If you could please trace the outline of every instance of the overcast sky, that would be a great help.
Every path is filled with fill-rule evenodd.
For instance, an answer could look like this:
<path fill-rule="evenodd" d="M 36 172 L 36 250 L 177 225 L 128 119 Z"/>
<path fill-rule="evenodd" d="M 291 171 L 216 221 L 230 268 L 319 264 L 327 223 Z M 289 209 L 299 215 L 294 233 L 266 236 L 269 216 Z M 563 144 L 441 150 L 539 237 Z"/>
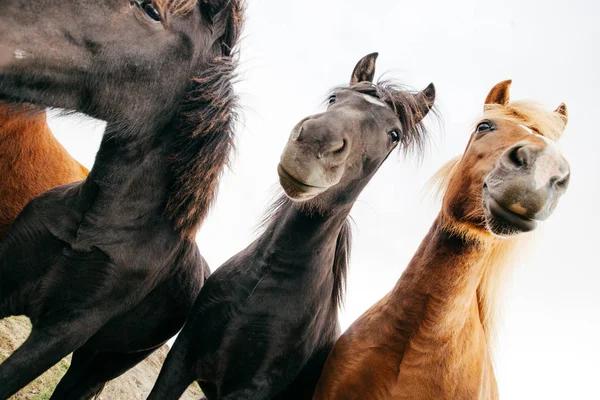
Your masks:
<path fill-rule="evenodd" d="M 488 90 L 499 81 L 513 78 L 512 99 L 531 98 L 553 109 L 563 100 L 569 108 L 569 125 L 559 145 L 573 168 L 570 187 L 551 219 L 538 231 L 535 245 L 527 248 L 508 285 L 496 359 L 496 371 L 502 399 L 600 399 L 600 310 L 599 216 L 597 211 L 600 195 L 600 135 L 597 131 L 599 76 L 600 2 L 593 0 L 548 1 L 528 0 L 493 2 L 485 0 L 426 1 L 382 0 L 363 1 L 335 0 L 249 0 L 238 88 L 241 98 L 244 124 L 238 129 L 237 152 L 231 169 L 223 179 L 217 203 L 197 238 L 200 248 L 213 270 L 252 241 L 256 224 L 278 186 L 276 167 L 292 127 L 303 117 L 321 111 L 323 98 L 331 87 L 346 83 L 356 62 L 367 53 L 379 51 L 377 71 L 419 90 L 434 81 L 443 122 L 432 128 L 432 142 L 423 162 L 398 156 L 390 157 L 361 195 L 352 212 L 355 223 L 352 260 L 345 311 L 340 315 L 344 329 L 395 284 L 440 209 L 425 190 L 425 182 L 444 162 L 463 151 Z M 53 117 L 50 124 L 60 141 L 82 163 L 91 168 L 104 124 L 75 117 Z"/>

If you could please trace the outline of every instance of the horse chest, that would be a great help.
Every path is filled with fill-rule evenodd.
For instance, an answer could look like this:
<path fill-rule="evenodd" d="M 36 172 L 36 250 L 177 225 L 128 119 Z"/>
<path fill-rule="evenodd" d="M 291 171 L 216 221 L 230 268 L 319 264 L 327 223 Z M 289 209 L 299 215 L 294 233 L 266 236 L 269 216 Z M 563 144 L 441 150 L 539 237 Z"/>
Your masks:
<path fill-rule="evenodd" d="M 488 355 L 485 337 L 480 325 L 475 323 L 468 324 L 454 335 L 447 337 L 439 337 L 426 329 L 422 329 L 413 336 L 407 350 L 402 359 L 398 376 L 394 390 L 394 399 L 478 399 L 489 399 L 489 392 L 486 388 L 492 386 L 491 381 L 494 377 L 489 375 L 491 365 Z"/>

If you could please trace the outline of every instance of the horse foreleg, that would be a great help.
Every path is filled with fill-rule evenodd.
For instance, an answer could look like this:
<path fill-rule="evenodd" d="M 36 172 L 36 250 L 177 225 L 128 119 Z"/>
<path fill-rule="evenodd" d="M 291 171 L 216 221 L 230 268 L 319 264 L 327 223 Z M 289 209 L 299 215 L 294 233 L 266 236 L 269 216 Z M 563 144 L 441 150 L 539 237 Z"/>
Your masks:
<path fill-rule="evenodd" d="M 55 324 L 49 327 L 39 328 L 34 327 L 28 339 L 8 358 L 0 366 L 0 399 L 4 400 L 14 394 L 62 359 L 64 357 L 85 343 L 92 333 L 87 325 L 72 323 Z"/>
<path fill-rule="evenodd" d="M 89 351 L 82 348 L 74 352 L 73 357 L 73 361 L 67 373 L 59 383 L 50 400 L 88 400 L 96 395 L 100 394 L 106 382 L 116 378 L 142 361 L 159 347 L 155 348 L 133 353 L 107 353 L 109 352 L 95 353 L 89 360 L 86 356 L 78 357 L 78 352 L 85 352 L 89 353 Z"/>
<path fill-rule="evenodd" d="M 178 400 L 188 387 L 196 378 L 194 375 L 193 365 L 188 364 L 189 357 L 187 357 L 187 352 L 188 348 L 187 341 L 180 336 L 175 343 L 174 347 L 169 352 L 161 370 L 158 378 L 147 400 Z"/>

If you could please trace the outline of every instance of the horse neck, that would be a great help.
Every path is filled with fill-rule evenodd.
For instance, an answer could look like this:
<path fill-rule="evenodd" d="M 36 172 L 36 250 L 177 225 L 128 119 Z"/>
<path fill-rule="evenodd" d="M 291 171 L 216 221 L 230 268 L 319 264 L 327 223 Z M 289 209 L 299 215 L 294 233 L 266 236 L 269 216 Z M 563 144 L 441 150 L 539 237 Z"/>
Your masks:
<path fill-rule="evenodd" d="M 142 224 L 148 221 L 139 217 L 146 215 L 153 217 L 161 213 L 165 203 L 169 179 L 166 150 L 167 143 L 162 142 L 156 138 L 167 136 L 162 134 L 164 129 L 141 128 L 137 130 L 129 129 L 124 133 L 122 125 L 108 123 L 92 169 L 82 188 L 82 197 L 99 206 L 95 211 L 103 213 L 102 218 L 118 218 L 126 224 L 128 216 L 134 218 L 137 214 Z"/>
<path fill-rule="evenodd" d="M 491 249 L 490 244 L 466 239 L 447 229 L 441 214 L 436 220 L 400 279 L 390 295 L 392 302 L 396 308 L 395 312 L 410 331 L 416 330 L 425 319 L 427 321 L 428 331 L 430 340 L 442 340 L 459 331 L 475 314 L 479 320 L 478 289 L 485 270 L 485 259 Z"/>
<path fill-rule="evenodd" d="M 248 248 L 254 261 L 261 260 L 256 266 L 266 265 L 291 279 L 297 280 L 308 290 L 304 292 L 321 302 L 327 300 L 321 296 L 327 296 L 331 301 L 329 309 L 335 314 L 342 301 L 345 287 L 350 249 L 350 229 L 347 218 L 352 204 L 346 204 L 342 206 L 331 207 L 327 210 L 320 209 L 318 213 L 304 205 L 296 203 L 284 197 L 280 200 L 279 205 L 262 235 Z"/>
<path fill-rule="evenodd" d="M 233 130 L 236 102 L 232 84 L 236 63 L 232 58 L 223 57 L 212 61 L 192 80 L 177 104 L 162 106 L 164 110 L 176 110 L 156 117 L 161 123 L 146 122 L 143 127 L 128 129 L 118 124 L 108 124 L 104 137 L 88 182 L 84 186 L 95 196 L 104 196 L 109 204 L 106 210 L 121 209 L 121 213 L 110 213 L 122 220 L 124 212 L 134 220 L 145 223 L 143 216 L 168 220 L 176 231 L 183 237 L 193 239 L 213 200 L 221 173 L 228 160 L 230 151 L 233 146 Z"/>
<path fill-rule="evenodd" d="M 277 254 L 277 258 L 286 263 L 292 264 L 299 268 L 309 268 L 323 263 L 323 258 L 332 259 L 328 264 L 330 272 L 337 239 L 345 223 L 351 207 L 340 207 L 325 213 L 321 211 L 317 212 L 301 204 L 285 199 L 259 240 L 258 248 L 267 255 Z"/>

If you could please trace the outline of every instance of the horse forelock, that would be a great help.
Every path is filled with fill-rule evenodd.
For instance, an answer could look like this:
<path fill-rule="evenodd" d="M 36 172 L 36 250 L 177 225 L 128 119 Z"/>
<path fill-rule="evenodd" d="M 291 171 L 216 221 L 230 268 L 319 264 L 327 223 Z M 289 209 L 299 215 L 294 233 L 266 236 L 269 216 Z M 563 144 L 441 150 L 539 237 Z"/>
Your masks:
<path fill-rule="evenodd" d="M 381 80 L 376 83 L 365 82 L 361 82 L 348 86 L 342 86 L 335 88 L 332 92 L 338 90 L 347 89 L 371 96 L 385 103 L 398 117 L 402 128 L 401 145 L 397 148 L 407 153 L 413 153 L 420 157 L 424 154 L 429 136 L 429 132 L 424 122 L 424 116 L 415 96 L 416 92 L 401 84 L 388 80 Z M 436 107 L 432 107 L 430 111 L 435 117 L 439 117 Z"/>
<path fill-rule="evenodd" d="M 556 141 L 562 136 L 566 126 L 565 120 L 556 112 L 549 111 L 539 104 L 533 101 L 527 100 L 519 100 L 506 105 L 492 104 L 486 104 L 482 119 L 503 119 L 517 124 L 522 125 L 551 140 Z"/>

